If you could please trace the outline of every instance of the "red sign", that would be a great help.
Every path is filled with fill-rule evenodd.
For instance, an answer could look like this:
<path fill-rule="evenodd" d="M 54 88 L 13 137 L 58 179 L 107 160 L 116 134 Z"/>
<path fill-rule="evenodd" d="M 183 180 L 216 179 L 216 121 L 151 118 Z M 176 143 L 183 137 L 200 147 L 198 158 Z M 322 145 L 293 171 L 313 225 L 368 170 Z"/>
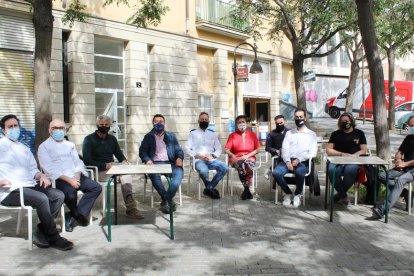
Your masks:
<path fill-rule="evenodd" d="M 244 67 L 236 67 L 237 73 L 237 77 L 236 75 L 237 82 L 247 82 L 248 80 L 248 73 L 249 75 L 248 67 L 246 67 L 242 66 Z"/>

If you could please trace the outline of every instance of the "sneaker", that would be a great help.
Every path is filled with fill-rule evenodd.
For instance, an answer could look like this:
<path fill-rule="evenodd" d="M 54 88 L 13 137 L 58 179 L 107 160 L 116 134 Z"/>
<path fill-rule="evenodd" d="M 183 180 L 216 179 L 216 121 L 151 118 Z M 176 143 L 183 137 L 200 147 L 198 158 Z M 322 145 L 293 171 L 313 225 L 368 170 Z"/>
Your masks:
<path fill-rule="evenodd" d="M 169 214 L 170 212 L 168 201 L 169 200 L 162 200 L 161 204 L 160 205 L 160 210 L 165 214 Z"/>
<path fill-rule="evenodd" d="M 373 207 L 372 210 L 372 219 L 378 219 L 376 220 L 382 219 L 384 215 L 382 209 L 378 207 Z"/>
<path fill-rule="evenodd" d="M 293 205 L 296 209 L 297 208 L 301 205 L 301 195 L 295 195 L 293 199 Z"/>
<path fill-rule="evenodd" d="M 137 208 L 133 207 L 134 208 L 130 208 L 126 210 L 126 215 L 128 218 L 137 219 L 143 219 L 144 217 L 144 216 Z"/>
<path fill-rule="evenodd" d="M 292 195 L 290 194 L 285 194 L 283 198 L 283 203 L 282 201 L 283 206 L 290 206 L 292 201 Z"/>
<path fill-rule="evenodd" d="M 41 248 L 49 248 L 50 246 L 50 244 L 49 243 L 45 237 L 39 230 L 35 230 L 32 235 L 33 243 L 34 244 L 38 247 Z"/>
<path fill-rule="evenodd" d="M 54 241 L 51 241 L 49 242 L 51 247 L 60 250 L 64 251 L 71 250 L 73 247 L 73 243 L 64 238 L 60 236 Z"/>

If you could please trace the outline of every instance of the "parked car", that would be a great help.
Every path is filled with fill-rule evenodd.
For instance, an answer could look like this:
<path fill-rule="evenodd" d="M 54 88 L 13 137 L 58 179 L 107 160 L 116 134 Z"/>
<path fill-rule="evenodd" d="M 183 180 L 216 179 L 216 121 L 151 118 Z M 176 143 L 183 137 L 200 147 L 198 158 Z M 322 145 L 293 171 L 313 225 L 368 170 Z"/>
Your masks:
<path fill-rule="evenodd" d="M 412 116 L 414 116 L 414 112 L 410 112 L 400 116 L 401 117 L 397 120 L 396 121 L 396 128 L 402 130 L 406 130 L 408 126 L 408 119 Z M 397 111 L 396 112 L 397 114 Z"/>
<path fill-rule="evenodd" d="M 407 102 L 399 105 L 395 107 L 395 122 L 398 122 L 398 120 L 408 114 L 412 114 L 410 113 L 414 112 L 414 102 L 410 101 L 412 102 Z M 408 119 L 409 115 L 407 118 Z"/>

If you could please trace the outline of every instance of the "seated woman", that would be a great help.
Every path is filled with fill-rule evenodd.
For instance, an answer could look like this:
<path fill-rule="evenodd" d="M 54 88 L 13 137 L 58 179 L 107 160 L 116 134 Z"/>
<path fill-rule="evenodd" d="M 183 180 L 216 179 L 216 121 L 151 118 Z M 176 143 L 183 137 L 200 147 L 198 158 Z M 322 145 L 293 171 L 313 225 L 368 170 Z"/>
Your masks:
<path fill-rule="evenodd" d="M 229 163 L 233 167 L 237 169 L 240 180 L 244 186 L 244 190 L 241 196 L 241 200 L 252 199 L 253 197 L 249 189 L 253 175 L 253 170 L 256 160 L 255 156 L 259 151 L 260 145 L 256 134 L 251 131 L 247 130 L 247 117 L 244 115 L 239 115 L 236 119 L 236 132 L 231 133 L 225 146 L 225 150 L 229 157 Z"/>
<path fill-rule="evenodd" d="M 365 135 L 363 131 L 355 128 L 355 120 L 351 113 L 345 112 L 338 119 L 338 129 L 331 134 L 327 147 L 327 155 L 330 156 L 356 156 L 355 157 L 366 154 L 367 150 L 367 143 Z M 349 189 L 356 181 L 358 172 L 358 165 L 343 165 L 336 168 L 335 179 L 335 189 L 337 190 L 337 194 L 335 194 L 334 201 L 339 202 L 347 206 L 349 203 L 347 192 Z M 330 181 L 332 181 L 333 171 L 335 169 L 336 165 L 330 162 L 328 170 Z"/>

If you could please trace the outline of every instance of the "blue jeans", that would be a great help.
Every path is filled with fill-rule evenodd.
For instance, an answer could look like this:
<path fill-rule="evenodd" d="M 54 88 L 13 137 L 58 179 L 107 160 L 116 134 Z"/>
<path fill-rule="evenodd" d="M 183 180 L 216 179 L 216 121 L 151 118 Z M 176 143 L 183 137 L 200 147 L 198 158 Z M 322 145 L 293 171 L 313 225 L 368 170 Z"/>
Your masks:
<path fill-rule="evenodd" d="M 178 167 L 174 165 L 176 164 L 169 161 L 155 161 L 152 163 L 157 164 L 171 164 L 172 171 L 172 175 L 171 182 L 172 190 L 171 192 L 166 190 L 161 180 L 161 175 L 159 174 L 149 174 L 149 178 L 150 178 L 153 186 L 157 191 L 161 197 L 162 201 L 167 200 L 171 197 L 172 198 L 174 197 L 181 183 L 183 176 L 184 172 L 182 167 Z"/>
<path fill-rule="evenodd" d="M 37 185 L 32 188 L 23 188 L 24 200 L 25 205 L 33 207 L 37 212 L 38 217 L 40 221 L 38 228 L 48 241 L 55 241 L 59 236 L 56 226 L 55 219 L 59 213 L 59 212 L 64 200 L 64 194 L 59 190 L 50 187 L 44 188 Z M 11 192 L 1 203 L 2 205 L 9 206 L 20 206 L 20 192 L 18 189 Z"/>
<path fill-rule="evenodd" d="M 358 165 L 341 165 L 336 168 L 335 177 L 335 188 L 340 198 L 344 198 L 347 196 L 347 192 L 352 185 L 356 182 L 358 171 Z M 333 177 L 333 172 L 335 168 L 336 164 L 330 163 L 328 169 L 329 178 L 332 183 Z"/>
<path fill-rule="evenodd" d="M 278 184 L 286 194 L 292 194 L 292 192 L 288 186 L 288 185 L 284 177 L 285 174 L 293 171 L 289 171 L 285 163 L 281 161 L 272 172 L 273 176 Z M 302 193 L 305 176 L 308 170 L 308 162 L 306 162 L 306 166 L 304 163 L 300 163 L 295 167 L 293 172 L 295 176 L 296 187 L 295 191 L 295 195 L 303 194 Z"/>
<path fill-rule="evenodd" d="M 65 195 L 65 199 L 64 201 L 68 208 L 69 208 L 71 217 L 78 219 L 79 215 L 87 219 L 93 206 L 102 189 L 101 185 L 90 179 L 82 175 L 80 181 L 80 185 L 79 189 L 76 189 L 66 182 L 60 179 L 56 179 L 56 188 L 62 191 Z M 84 192 L 78 204 L 77 200 L 77 194 L 78 190 Z"/>
<path fill-rule="evenodd" d="M 225 163 L 218 160 L 206 161 L 208 160 L 197 160 L 195 164 L 195 168 L 199 173 L 201 178 L 204 183 L 206 188 L 210 189 L 214 189 L 222 179 L 228 171 L 228 167 Z M 210 182 L 209 179 L 209 170 L 214 170 L 217 172 L 216 173 Z"/>

